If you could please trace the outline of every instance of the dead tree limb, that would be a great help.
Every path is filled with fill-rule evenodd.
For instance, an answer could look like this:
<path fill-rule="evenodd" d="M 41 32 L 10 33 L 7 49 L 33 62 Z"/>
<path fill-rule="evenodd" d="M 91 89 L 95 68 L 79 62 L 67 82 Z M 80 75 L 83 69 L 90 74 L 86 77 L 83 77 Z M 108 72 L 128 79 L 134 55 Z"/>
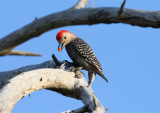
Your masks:
<path fill-rule="evenodd" d="M 92 89 L 87 87 L 87 83 L 84 77 L 79 73 L 70 72 L 70 67 L 67 66 L 71 65 L 66 62 L 59 68 L 64 68 L 62 69 L 53 69 L 54 66 L 55 68 L 55 63 L 52 61 L 47 61 L 41 64 L 40 64 L 23 67 L 19 69 L 11 71 L 5 72 L 0 72 L 0 101 L 0 113 L 11 113 L 12 110 L 15 105 L 19 100 L 25 96 L 30 93 L 38 90 L 45 89 L 51 90 L 62 94 L 62 95 L 70 97 L 81 100 L 84 104 L 84 106 L 83 107 L 76 110 L 71 110 L 67 112 L 69 113 L 80 113 L 84 112 L 99 113 L 103 113 L 105 112 L 105 108 L 103 106 L 96 97 Z M 67 68 L 67 71 L 62 70 Z"/>
<path fill-rule="evenodd" d="M 20 44 L 32 38 L 36 37 L 49 30 L 65 26 L 74 25 L 89 25 L 101 23 L 109 24 L 114 23 L 122 23 L 139 26 L 143 27 L 147 27 L 160 28 L 160 12 L 156 11 L 149 11 L 130 9 L 124 9 L 122 6 L 123 11 L 119 19 L 119 9 L 121 8 L 112 8 L 108 7 L 98 8 L 83 8 L 86 4 L 81 6 L 79 5 L 83 0 L 78 1 L 78 6 L 74 6 L 75 8 L 71 9 L 49 15 L 36 20 L 25 26 L 19 29 L 4 37 L 0 40 L 0 55 L 4 55 L 2 54 L 7 53 L 10 51 L 15 47 Z M 80 7 L 78 8 L 75 7 Z"/>
<path fill-rule="evenodd" d="M 76 5 L 71 8 L 73 10 L 74 9 L 78 9 L 85 8 L 89 0 L 79 0 Z"/>
<path fill-rule="evenodd" d="M 12 52 L 11 50 L 8 54 L 7 52 L 7 55 L 13 55 L 26 56 L 43 56 L 41 54 L 29 52 L 21 51 L 12 50 Z"/>

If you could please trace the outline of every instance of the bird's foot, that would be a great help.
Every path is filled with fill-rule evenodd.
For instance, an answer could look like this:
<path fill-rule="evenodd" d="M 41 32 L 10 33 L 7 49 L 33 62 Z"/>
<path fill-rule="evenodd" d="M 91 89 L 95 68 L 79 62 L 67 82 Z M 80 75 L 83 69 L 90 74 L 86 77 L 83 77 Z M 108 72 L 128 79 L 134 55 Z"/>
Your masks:
<path fill-rule="evenodd" d="M 56 64 L 54 68 L 59 68 L 67 71 L 74 72 L 76 77 L 79 78 L 80 78 L 81 75 L 85 75 L 84 76 L 86 75 L 81 71 L 82 67 L 78 67 L 77 65 L 72 62 L 70 62 L 66 60 L 65 60 L 62 62 L 58 60 L 54 54 L 53 53 L 52 58 L 55 63 Z"/>
<path fill-rule="evenodd" d="M 87 86 L 88 88 L 92 86 L 90 85 L 89 83 Z"/>
<path fill-rule="evenodd" d="M 73 63 L 66 60 L 65 60 L 61 63 L 68 63 L 69 65 L 73 65 Z"/>
<path fill-rule="evenodd" d="M 84 76 L 85 76 L 84 72 L 81 71 L 82 67 L 79 67 L 71 66 L 70 69 L 71 72 L 76 72 L 74 73 L 79 72 Z"/>
<path fill-rule="evenodd" d="M 75 77 L 78 78 L 82 78 L 82 74 L 84 76 L 86 75 L 81 71 L 82 67 L 79 67 L 71 66 L 69 70 L 70 72 L 74 72 L 75 73 Z"/>

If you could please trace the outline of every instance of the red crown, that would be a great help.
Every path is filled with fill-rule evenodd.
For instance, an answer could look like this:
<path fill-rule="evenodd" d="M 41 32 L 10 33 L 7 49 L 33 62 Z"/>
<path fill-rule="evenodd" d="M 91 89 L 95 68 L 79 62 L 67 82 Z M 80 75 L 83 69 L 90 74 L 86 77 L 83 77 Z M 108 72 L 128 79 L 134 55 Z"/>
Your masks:
<path fill-rule="evenodd" d="M 57 32 L 56 38 L 57 42 L 59 39 L 63 39 L 62 38 L 63 33 L 67 33 L 69 31 L 63 30 L 61 30 L 58 34 Z"/>
<path fill-rule="evenodd" d="M 73 35 L 74 37 L 75 35 L 70 32 L 66 30 L 61 30 L 58 34 L 57 32 L 56 38 L 57 42 L 59 39 L 63 39 L 62 38 L 63 33 L 69 33 Z"/>

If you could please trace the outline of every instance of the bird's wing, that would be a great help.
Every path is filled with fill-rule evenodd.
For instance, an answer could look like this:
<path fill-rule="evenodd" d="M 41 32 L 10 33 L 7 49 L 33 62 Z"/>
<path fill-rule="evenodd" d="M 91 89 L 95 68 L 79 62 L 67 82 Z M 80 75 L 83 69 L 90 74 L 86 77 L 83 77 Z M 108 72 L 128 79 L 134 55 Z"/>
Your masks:
<path fill-rule="evenodd" d="M 95 53 L 94 52 L 90 46 L 84 41 L 80 38 L 78 38 L 72 41 L 75 41 L 72 43 L 74 47 L 77 52 L 78 53 L 83 57 L 85 61 L 91 65 L 94 69 L 95 72 L 100 75 L 103 75 L 103 72 L 100 64 L 97 58 L 96 57 Z"/>

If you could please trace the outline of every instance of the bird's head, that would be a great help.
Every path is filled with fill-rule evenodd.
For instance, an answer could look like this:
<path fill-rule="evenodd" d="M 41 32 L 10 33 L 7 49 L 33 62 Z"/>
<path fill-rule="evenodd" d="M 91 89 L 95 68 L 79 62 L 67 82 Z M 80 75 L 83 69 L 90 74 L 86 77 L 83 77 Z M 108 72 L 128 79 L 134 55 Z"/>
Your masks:
<path fill-rule="evenodd" d="M 75 36 L 75 35 L 70 32 L 65 30 L 61 30 L 58 34 L 57 32 L 56 39 L 57 40 L 59 44 L 58 49 L 58 51 L 62 51 L 63 47 L 64 47 L 68 44 L 73 40 L 78 37 Z"/>

